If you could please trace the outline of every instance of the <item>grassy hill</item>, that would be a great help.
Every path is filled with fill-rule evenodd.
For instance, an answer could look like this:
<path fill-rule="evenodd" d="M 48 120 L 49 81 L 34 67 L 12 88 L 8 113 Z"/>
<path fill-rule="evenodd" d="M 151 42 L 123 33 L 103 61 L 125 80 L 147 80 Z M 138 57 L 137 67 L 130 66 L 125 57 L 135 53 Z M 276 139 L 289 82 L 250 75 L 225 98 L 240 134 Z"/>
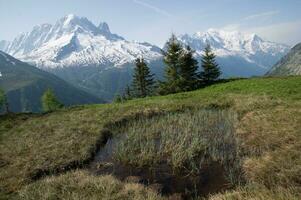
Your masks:
<path fill-rule="evenodd" d="M 51 74 L 38 69 L 38 68 L 31 66 L 16 59 L 0 51 L 0 88 L 6 92 L 8 99 L 11 111 L 16 112 L 37 112 L 41 111 L 41 104 L 40 99 L 42 95 L 47 89 L 51 88 L 56 94 L 61 102 L 68 106 L 73 105 L 95 103 L 99 103 L 104 102 L 88 93 L 76 88 L 59 78 Z"/>
<path fill-rule="evenodd" d="M 124 148 L 117 151 L 121 161 L 137 165 L 147 166 L 157 162 L 161 159 L 166 159 L 174 169 L 187 169 L 192 171 L 200 160 L 207 162 L 213 161 L 222 163 L 226 167 L 227 177 L 232 185 L 230 190 L 207 197 L 214 200 L 227 199 L 301 199 L 301 185 L 301 77 L 288 77 L 286 78 L 260 78 L 236 81 L 214 85 L 210 87 L 196 91 L 165 96 L 134 100 L 124 103 L 115 104 L 82 106 L 62 110 L 44 115 L 30 115 L 22 114 L 18 115 L 2 116 L 0 120 L 0 198 L 43 199 L 166 199 L 166 196 L 161 196 L 151 189 L 129 181 L 120 181 L 112 176 L 96 176 L 87 171 L 87 166 L 110 132 L 116 137 L 126 131 L 133 140 L 123 142 Z M 151 151 L 153 147 L 149 142 L 154 140 L 153 133 L 157 135 L 158 131 L 162 141 L 160 150 L 156 156 Z M 206 124 L 222 123 L 217 130 L 208 135 L 204 134 L 201 124 L 210 130 Z M 211 112 L 216 111 L 217 115 L 207 115 L 207 111 Z M 137 135 L 142 135 L 142 139 L 136 143 Z M 226 135 L 223 130 L 229 130 Z M 210 139 L 212 135 L 216 139 Z"/>

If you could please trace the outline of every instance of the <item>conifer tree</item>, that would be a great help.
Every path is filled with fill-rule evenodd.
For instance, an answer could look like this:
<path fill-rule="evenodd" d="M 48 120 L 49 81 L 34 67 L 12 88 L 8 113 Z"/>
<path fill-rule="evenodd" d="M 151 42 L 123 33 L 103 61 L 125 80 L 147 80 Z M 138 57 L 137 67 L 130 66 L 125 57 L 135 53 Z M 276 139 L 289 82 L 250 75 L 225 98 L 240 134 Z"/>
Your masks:
<path fill-rule="evenodd" d="M 131 89 L 129 85 L 127 85 L 124 92 L 123 97 L 123 99 L 128 100 L 132 99 L 132 93 Z"/>
<path fill-rule="evenodd" d="M 115 95 L 113 102 L 116 103 L 122 103 L 124 99 L 120 94 L 116 94 L 118 95 Z"/>
<path fill-rule="evenodd" d="M 43 111 L 45 112 L 54 111 L 59 109 L 63 107 L 63 104 L 59 102 L 53 91 L 50 89 L 49 89 L 45 91 L 41 99 Z"/>
<path fill-rule="evenodd" d="M 167 50 L 163 52 L 164 58 L 164 62 L 166 66 L 165 71 L 165 81 L 160 83 L 159 93 L 162 94 L 166 94 L 180 92 L 181 90 L 181 79 L 180 75 L 181 61 L 181 57 L 183 53 L 183 47 L 177 39 L 174 33 L 168 41 L 166 45 Z"/>
<path fill-rule="evenodd" d="M 150 70 L 145 61 L 143 58 L 140 58 L 136 59 L 136 65 L 134 69 L 133 79 L 132 86 L 133 96 L 140 98 L 141 97 L 145 97 L 152 94 L 154 85 L 154 76 L 155 75 L 151 74 Z"/>
<path fill-rule="evenodd" d="M 1 111 L 3 107 L 4 107 L 6 99 L 4 91 L 0 89 L 0 109 Z"/>
<path fill-rule="evenodd" d="M 4 103 L 5 113 L 10 113 L 9 105 L 8 98 L 6 94 L 4 94 Z"/>
<path fill-rule="evenodd" d="M 204 56 L 203 54 L 202 61 L 202 71 L 200 74 L 201 79 L 204 85 L 208 85 L 212 83 L 218 79 L 221 74 L 219 67 L 215 60 L 216 56 L 215 55 L 212 51 L 211 46 L 208 44 L 205 49 Z"/>
<path fill-rule="evenodd" d="M 198 86 L 198 61 L 193 57 L 194 53 L 194 50 L 191 49 L 190 46 L 187 46 L 181 57 L 180 69 L 181 85 L 182 91 L 189 91 L 197 88 Z"/>
<path fill-rule="evenodd" d="M 5 97 L 4 91 L 0 89 L 0 108 L 4 105 Z"/>
<path fill-rule="evenodd" d="M 4 91 L 0 89 L 0 110 L 2 110 L 3 108 L 4 113 L 8 113 L 10 112 L 9 107 L 8 99 Z"/>

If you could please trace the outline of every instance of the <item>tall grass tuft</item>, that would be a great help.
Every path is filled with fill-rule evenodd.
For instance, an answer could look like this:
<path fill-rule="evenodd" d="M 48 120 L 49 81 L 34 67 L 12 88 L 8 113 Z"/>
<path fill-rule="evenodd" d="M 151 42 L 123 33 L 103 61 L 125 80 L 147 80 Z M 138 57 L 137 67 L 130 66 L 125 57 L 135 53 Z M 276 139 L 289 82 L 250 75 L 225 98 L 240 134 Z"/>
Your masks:
<path fill-rule="evenodd" d="M 237 142 L 234 136 L 235 125 L 237 120 L 237 116 L 234 112 L 227 110 L 221 110 L 213 109 L 207 110 L 204 109 L 200 110 L 191 110 L 180 113 L 172 113 L 162 116 L 145 119 L 140 119 L 129 123 L 119 131 L 125 133 L 114 154 L 114 158 L 120 162 L 141 167 L 146 166 L 152 167 L 161 162 L 167 161 L 170 166 L 176 171 L 184 171 L 189 174 L 195 173 L 199 173 L 203 166 L 215 161 L 220 162 L 228 172 L 230 181 L 234 183 L 242 179 L 240 169 L 240 160 L 237 152 Z"/>

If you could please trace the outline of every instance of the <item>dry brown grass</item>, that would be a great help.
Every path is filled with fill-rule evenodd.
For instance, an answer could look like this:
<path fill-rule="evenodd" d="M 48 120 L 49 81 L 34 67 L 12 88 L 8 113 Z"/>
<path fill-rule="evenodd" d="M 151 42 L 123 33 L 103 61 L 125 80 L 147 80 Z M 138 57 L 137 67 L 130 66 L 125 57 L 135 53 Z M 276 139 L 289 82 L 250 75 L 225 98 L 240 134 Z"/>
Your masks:
<path fill-rule="evenodd" d="M 286 187 L 301 187 L 301 156 L 300 152 L 301 146 L 301 108 L 296 105 L 292 105 L 288 106 L 279 106 L 269 109 L 251 112 L 245 115 L 241 121 L 240 126 L 237 133 L 242 142 L 241 148 L 248 156 L 244 163 L 244 169 L 247 179 L 247 180 L 263 184 L 269 187 L 281 186 Z"/>
<path fill-rule="evenodd" d="M 101 176 L 95 177 L 91 175 L 84 171 L 75 171 L 56 177 L 49 177 L 44 180 L 29 185 L 23 188 L 19 193 L 20 199 L 27 200 L 34 200 L 53 199 L 76 200 L 120 200 L 118 199 L 127 200 L 159 200 L 164 198 L 161 197 L 153 191 L 150 190 L 139 184 L 131 183 L 123 183 L 111 176 Z"/>
<path fill-rule="evenodd" d="M 273 190 L 268 189 L 261 185 L 252 184 L 247 186 L 238 188 L 232 191 L 228 191 L 221 194 L 214 195 L 209 197 L 209 200 L 299 200 L 301 196 L 297 192 L 292 189 L 285 189 L 281 187 L 275 188 L 271 189 Z"/>

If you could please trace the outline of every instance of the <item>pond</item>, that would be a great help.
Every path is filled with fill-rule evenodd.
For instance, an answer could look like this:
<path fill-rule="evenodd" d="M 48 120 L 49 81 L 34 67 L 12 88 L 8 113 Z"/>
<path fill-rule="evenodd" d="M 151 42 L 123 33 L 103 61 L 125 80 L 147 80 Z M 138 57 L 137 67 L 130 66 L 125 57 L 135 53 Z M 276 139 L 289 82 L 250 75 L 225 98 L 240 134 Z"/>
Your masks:
<path fill-rule="evenodd" d="M 113 135 L 106 140 L 104 145 L 95 157 L 89 168 L 92 173 L 98 175 L 110 174 L 118 178 L 123 181 L 139 183 L 151 188 L 161 194 L 167 196 L 175 195 L 181 199 L 190 199 L 196 197 L 205 197 L 211 194 L 223 191 L 230 188 L 234 185 L 232 180 L 238 180 L 240 173 L 240 160 L 238 157 L 237 142 L 234 135 L 236 115 L 232 112 L 227 110 L 216 110 L 212 109 L 208 110 L 191 110 L 178 113 L 169 113 L 162 116 L 157 116 L 149 118 L 139 118 L 128 122 L 120 127 L 115 127 Z"/>
<path fill-rule="evenodd" d="M 105 145 L 97 154 L 94 161 L 89 165 L 89 171 L 96 175 L 112 175 L 123 181 L 139 183 L 151 188 L 157 192 L 167 196 L 175 196 L 179 199 L 190 199 L 194 197 L 204 197 L 210 194 L 222 191 L 230 188 L 231 186 L 230 182 L 225 177 L 225 171 L 222 166 L 222 165 L 217 162 L 212 162 L 204 166 L 200 170 L 198 174 L 190 174 L 175 172 L 171 166 L 164 160 L 154 166 L 137 167 L 120 163 L 114 159 L 114 151 L 122 139 L 118 138 L 119 139 L 109 138 Z"/>

